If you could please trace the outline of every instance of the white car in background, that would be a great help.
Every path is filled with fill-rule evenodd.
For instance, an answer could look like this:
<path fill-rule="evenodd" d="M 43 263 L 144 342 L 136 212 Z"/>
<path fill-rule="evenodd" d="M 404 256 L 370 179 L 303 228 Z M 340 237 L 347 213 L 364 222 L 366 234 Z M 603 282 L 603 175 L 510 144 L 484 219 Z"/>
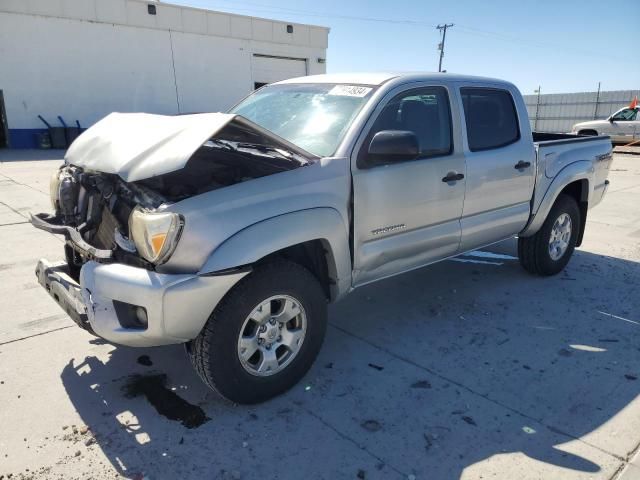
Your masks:
<path fill-rule="evenodd" d="M 578 123 L 573 126 L 572 133 L 576 133 L 582 135 L 610 135 L 612 142 L 625 143 L 640 139 L 640 106 L 629 107 L 621 108 L 605 120 L 598 120 Z"/>

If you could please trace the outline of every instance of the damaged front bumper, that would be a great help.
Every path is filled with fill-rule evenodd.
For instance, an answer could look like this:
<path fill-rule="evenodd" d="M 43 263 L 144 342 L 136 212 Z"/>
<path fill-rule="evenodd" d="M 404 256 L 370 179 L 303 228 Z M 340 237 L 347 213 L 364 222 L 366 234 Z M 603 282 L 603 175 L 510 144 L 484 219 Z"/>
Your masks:
<path fill-rule="evenodd" d="M 99 249 L 91 245 L 85 241 L 79 231 L 75 228 L 63 224 L 60 218 L 52 215 L 41 213 L 39 214 L 30 214 L 30 221 L 33 226 L 37 228 L 53 234 L 59 234 L 64 236 L 67 243 L 71 245 L 77 252 L 88 258 L 100 260 L 107 260 L 113 258 L 113 251 L 109 250 Z"/>
<path fill-rule="evenodd" d="M 81 270 L 79 283 L 70 278 L 65 262 L 51 263 L 43 259 L 38 262 L 36 273 L 39 282 L 79 326 L 113 343 L 139 347 L 183 343 L 196 337 L 203 327 L 214 308 L 223 297 L 249 271 L 239 271 L 213 276 L 204 276 L 196 274 L 162 274 L 144 269 L 116 263 L 106 264 L 90 261 L 84 264 Z"/>
<path fill-rule="evenodd" d="M 84 305 L 80 285 L 69 275 L 68 265 L 64 262 L 50 263 L 42 258 L 38 263 L 35 272 L 39 282 L 51 296 L 77 325 L 93 334 Z"/>

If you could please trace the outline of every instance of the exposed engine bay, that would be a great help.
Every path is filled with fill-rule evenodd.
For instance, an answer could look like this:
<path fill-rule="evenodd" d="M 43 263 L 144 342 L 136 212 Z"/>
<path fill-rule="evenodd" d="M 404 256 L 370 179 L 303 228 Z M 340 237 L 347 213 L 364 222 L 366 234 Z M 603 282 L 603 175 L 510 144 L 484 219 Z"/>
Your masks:
<path fill-rule="evenodd" d="M 51 197 L 55 211 L 53 215 L 39 214 L 32 217 L 32 225 L 55 234 L 63 234 L 66 239 L 65 254 L 72 276 L 77 278 L 82 264 L 89 260 L 104 262 L 112 261 L 152 269 L 161 262 L 149 261 L 151 253 L 146 255 L 137 248 L 131 230 L 133 211 L 159 215 L 169 205 L 187 198 L 246 181 L 308 165 L 310 161 L 294 152 L 275 146 L 215 138 L 211 138 L 197 149 L 181 169 L 138 181 L 126 182 L 117 174 L 91 171 L 67 163 L 57 171 L 51 181 Z M 179 220 L 174 227 L 181 230 L 184 220 Z M 163 236 L 158 242 L 160 251 L 165 240 Z M 177 242 L 179 231 L 173 238 Z"/>
<path fill-rule="evenodd" d="M 136 182 L 132 185 L 160 194 L 167 201 L 177 201 L 213 190 L 261 177 L 303 166 L 309 164 L 307 160 L 283 149 L 264 145 L 215 139 L 211 139 L 196 151 L 189 160 L 185 168 L 172 172 Z"/>

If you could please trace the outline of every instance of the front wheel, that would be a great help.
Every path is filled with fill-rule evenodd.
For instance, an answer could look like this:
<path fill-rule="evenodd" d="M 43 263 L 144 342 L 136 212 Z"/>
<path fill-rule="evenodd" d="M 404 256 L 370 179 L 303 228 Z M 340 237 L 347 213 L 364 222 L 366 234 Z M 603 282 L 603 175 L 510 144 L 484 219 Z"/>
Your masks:
<path fill-rule="evenodd" d="M 580 226 L 580 211 L 574 198 L 565 194 L 560 194 L 539 231 L 531 237 L 518 237 L 518 254 L 521 265 L 530 273 L 547 276 L 556 274 L 564 269 L 571 257 L 576 245 Z"/>
<path fill-rule="evenodd" d="M 325 334 L 327 318 L 327 300 L 319 283 L 309 271 L 298 264 L 284 260 L 277 260 L 258 267 L 234 287 L 214 310 L 199 336 L 190 343 L 187 350 L 193 365 L 204 382 L 223 396 L 236 403 L 250 404 L 265 401 L 285 391 L 297 383 L 312 365 L 320 349 Z"/>

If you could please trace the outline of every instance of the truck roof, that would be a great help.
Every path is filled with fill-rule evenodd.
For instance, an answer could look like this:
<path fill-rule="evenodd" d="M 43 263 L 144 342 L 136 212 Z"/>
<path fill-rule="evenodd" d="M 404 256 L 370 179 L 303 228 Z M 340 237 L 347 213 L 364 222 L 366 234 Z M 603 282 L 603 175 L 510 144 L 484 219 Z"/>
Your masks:
<path fill-rule="evenodd" d="M 509 84 L 509 82 L 500 79 L 467 75 L 447 73 L 431 72 L 356 72 L 352 73 L 343 73 L 314 75 L 287 79 L 274 84 L 323 83 L 334 83 L 368 85 L 380 85 L 390 80 L 398 78 L 408 81 L 465 81 Z"/>

